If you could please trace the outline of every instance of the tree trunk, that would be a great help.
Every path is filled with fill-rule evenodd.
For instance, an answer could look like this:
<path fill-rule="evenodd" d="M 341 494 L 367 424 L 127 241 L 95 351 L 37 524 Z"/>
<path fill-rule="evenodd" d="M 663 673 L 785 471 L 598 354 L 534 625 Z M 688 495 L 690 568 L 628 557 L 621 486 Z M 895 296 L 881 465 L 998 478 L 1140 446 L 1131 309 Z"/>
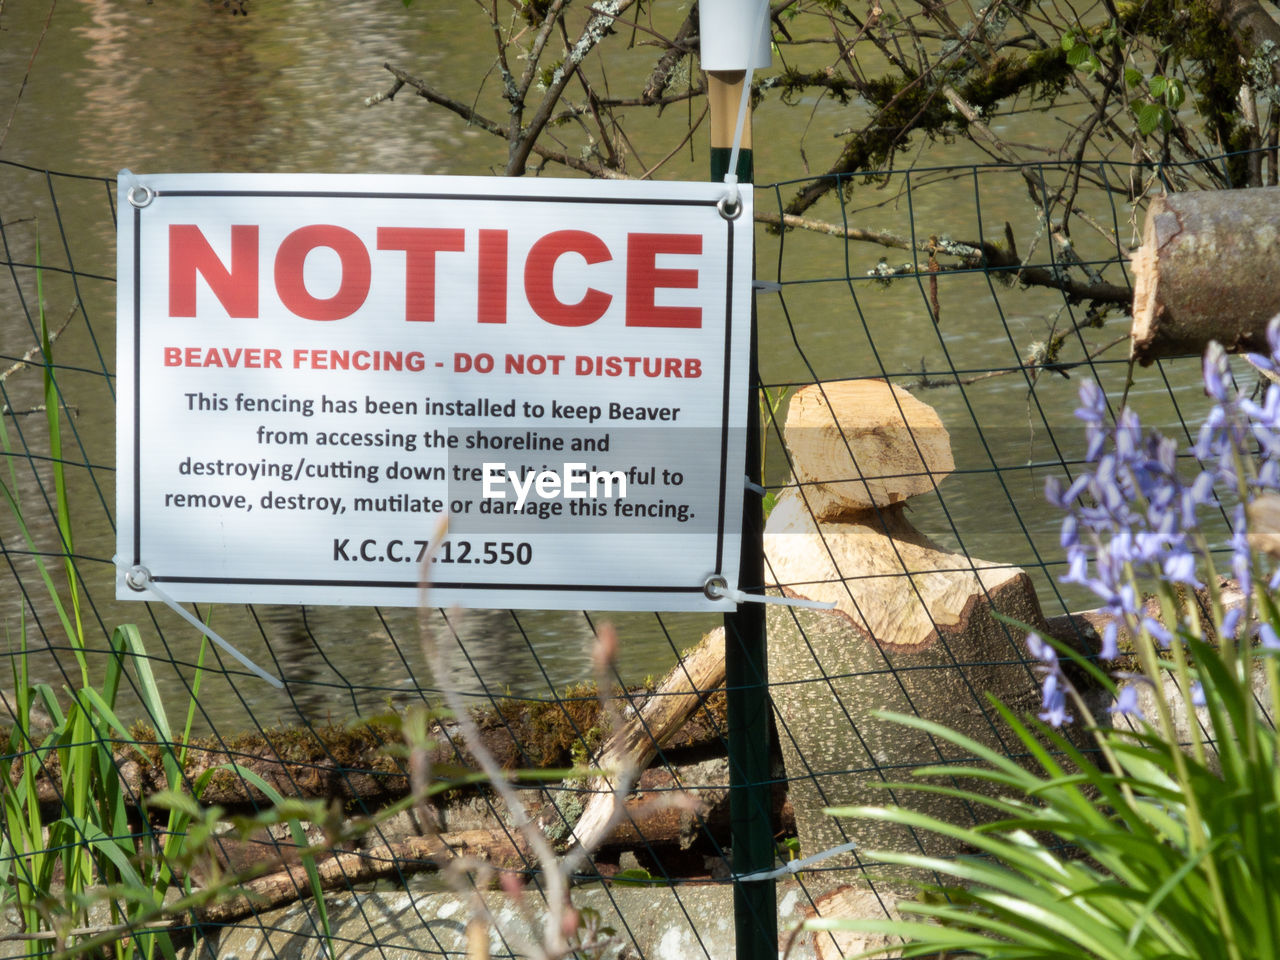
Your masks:
<path fill-rule="evenodd" d="M 947 434 L 933 408 L 880 380 L 816 384 L 793 397 L 784 432 L 797 484 L 784 492 L 768 519 L 764 548 L 772 582 L 785 595 L 835 603 L 835 609 L 769 608 L 769 673 L 801 853 L 809 857 L 854 839 L 860 849 L 918 851 L 941 856 L 960 852 L 958 845 L 936 837 L 916 837 L 904 827 L 868 821 L 841 823 L 823 812 L 823 807 L 901 802 L 882 783 L 906 779 L 914 766 L 964 759 L 958 751 L 878 715 L 888 710 L 942 722 L 1002 752 L 1011 753 L 985 695 L 993 694 L 1018 711 L 1034 705 L 1039 688 L 1022 652 L 1022 631 L 997 619 L 998 613 L 1036 628 L 1044 623 L 1031 581 L 1021 569 L 948 552 L 913 528 L 904 515 L 904 500 L 929 491 L 954 466 Z M 976 812 L 936 794 L 917 794 L 901 801 L 946 820 L 972 824 Z M 857 851 L 824 861 L 819 869 L 855 866 L 861 858 Z M 878 870 L 906 881 L 909 873 Z"/>
<path fill-rule="evenodd" d="M 1145 366 L 1162 357 L 1202 353 L 1208 341 L 1217 340 L 1229 351 L 1267 352 L 1266 325 L 1280 310 L 1280 186 L 1243 190 L 1192 192 L 1156 198 L 1148 210 L 1141 247 L 1131 261 L 1135 280 L 1131 356 Z"/>
<path fill-rule="evenodd" d="M 1023 661 L 1022 631 L 995 618 L 996 612 L 1032 626 L 1044 623 L 1033 587 L 1023 570 L 945 552 L 907 524 L 899 507 L 858 523 L 813 523 L 796 493 L 788 491 L 774 510 L 766 534 L 766 556 L 783 593 L 837 602 L 835 611 L 770 608 L 770 677 L 802 855 L 810 855 L 854 839 L 860 849 L 922 850 L 932 855 L 954 855 L 960 847 L 937 836 L 914 836 L 904 827 L 871 821 L 839 822 L 821 811 L 827 806 L 901 803 L 956 823 L 973 823 L 975 813 L 956 801 L 930 794 L 898 795 L 880 787 L 883 782 L 908 780 L 912 767 L 963 758 L 960 751 L 875 715 L 886 710 L 940 721 L 1004 753 L 1013 752 L 985 695 L 992 693 L 1018 712 L 1035 706 L 1039 692 L 1036 679 Z M 826 861 L 822 866 L 852 866 L 857 853 Z"/>

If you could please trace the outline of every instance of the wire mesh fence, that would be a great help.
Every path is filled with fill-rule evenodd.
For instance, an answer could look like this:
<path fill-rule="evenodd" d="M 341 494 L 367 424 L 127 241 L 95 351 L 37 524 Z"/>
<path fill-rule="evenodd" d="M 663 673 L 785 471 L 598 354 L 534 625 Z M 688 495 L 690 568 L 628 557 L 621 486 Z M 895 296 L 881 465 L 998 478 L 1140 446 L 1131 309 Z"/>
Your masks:
<path fill-rule="evenodd" d="M 584 955 L 721 957 L 732 953 L 730 826 L 723 647 L 719 618 L 688 614 L 610 616 L 617 652 L 593 667 L 603 615 L 523 612 L 200 606 L 194 612 L 285 681 L 282 692 L 269 689 L 168 611 L 113 600 L 114 181 L 2 164 L 12 199 L 0 220 L 7 283 L 0 289 L 5 510 L 0 511 L 7 669 L 0 680 L 6 736 L 3 956 L 32 956 L 71 946 L 167 954 L 477 956 L 476 936 L 498 956 L 535 955 L 561 934 Z M 974 759 L 880 717 L 881 710 L 949 721 L 994 750 L 1016 756 L 986 695 L 995 694 L 1018 710 L 1038 710 L 1037 680 L 1012 619 L 1090 645 L 1068 613 L 1091 603 L 1060 584 L 1059 517 L 1043 500 L 1046 476 L 1071 477 L 1084 453 L 1072 413 L 1078 382 L 1087 377 L 1138 407 L 1145 421 L 1191 436 L 1200 413 L 1194 362 L 1132 370 L 1127 362 L 1128 250 L 1136 239 L 1145 194 L 1198 185 L 1204 167 L 1047 164 L 918 168 L 840 181 L 801 180 L 757 187 L 757 290 L 764 445 L 767 582 L 745 587 L 835 603 L 834 611 L 771 608 L 768 621 L 775 760 L 769 811 L 779 864 L 837 851 L 804 867 L 778 900 L 782 928 L 812 914 L 891 910 L 910 884 L 863 851 L 902 848 L 957 855 L 900 829 L 824 815 L 831 804 L 919 802 L 881 784 L 904 779 L 915 766 Z M 610 817 L 617 778 L 580 774 L 622 760 L 636 766 L 636 792 Z M 787 218 L 789 196 L 825 188 L 824 217 Z M 851 944 L 815 937 L 794 948 L 826 956 Z M 506 772 L 502 790 L 473 772 L 489 762 Z M 936 812 L 971 822 L 979 811 L 940 805 Z M 522 927 L 521 907 L 537 903 L 538 920 Z"/>

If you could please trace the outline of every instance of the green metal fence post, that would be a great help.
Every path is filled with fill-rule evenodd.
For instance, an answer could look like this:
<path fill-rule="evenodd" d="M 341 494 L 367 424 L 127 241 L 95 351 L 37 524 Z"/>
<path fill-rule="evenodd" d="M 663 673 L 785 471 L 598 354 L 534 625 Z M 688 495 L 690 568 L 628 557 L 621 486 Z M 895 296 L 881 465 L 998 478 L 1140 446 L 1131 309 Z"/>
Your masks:
<path fill-rule="evenodd" d="M 774 860 L 771 792 L 769 702 L 764 605 L 748 603 L 725 617 L 725 644 L 729 758 L 732 870 L 738 876 L 772 868 Z M 734 883 L 736 960 L 777 960 L 776 882 L 772 880 Z M 729 167 L 744 72 L 709 72 L 708 100 L 711 113 L 711 180 L 722 180 Z M 761 592 L 764 581 L 762 499 L 749 488 L 744 497 L 739 585 L 746 592 Z M 760 416 L 758 397 L 757 331 L 754 298 L 752 305 L 747 410 L 746 466 L 749 478 L 757 485 L 761 483 Z M 739 182 L 753 182 L 753 165 L 748 118 L 736 170 Z"/>

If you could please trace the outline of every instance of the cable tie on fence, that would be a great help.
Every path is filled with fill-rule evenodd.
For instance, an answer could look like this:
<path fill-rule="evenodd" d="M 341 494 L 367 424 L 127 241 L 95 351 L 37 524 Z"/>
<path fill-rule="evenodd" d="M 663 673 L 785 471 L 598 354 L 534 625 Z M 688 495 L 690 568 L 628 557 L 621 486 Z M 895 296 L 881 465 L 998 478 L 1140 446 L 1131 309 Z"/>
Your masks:
<path fill-rule="evenodd" d="M 724 577 L 713 575 L 706 579 L 703 586 L 703 592 L 710 599 L 726 599 L 739 604 L 748 602 L 761 604 L 814 609 L 834 609 L 837 603 L 811 600 L 802 598 L 750 594 L 729 586 Z"/>
<path fill-rule="evenodd" d="M 724 183 L 728 189 L 725 197 L 719 205 L 721 215 L 733 220 L 742 211 L 737 168 L 749 103 L 754 70 L 754 57 L 746 67 L 732 147 L 727 171 L 724 177 Z M 754 36 L 759 36 L 765 25 L 769 10 L 768 0 L 760 0 Z"/>
<path fill-rule="evenodd" d="M 277 689 L 283 689 L 282 681 L 256 664 L 239 651 L 235 647 L 190 613 L 158 586 L 148 570 L 144 566 L 136 565 L 125 571 L 125 582 L 132 589 L 140 592 L 148 591 L 196 629 L 213 641 L 231 656 L 255 674 Z"/>
<path fill-rule="evenodd" d="M 856 845 L 853 841 L 801 859 L 789 861 L 781 867 L 766 871 L 759 871 L 744 875 L 735 875 L 732 879 L 741 882 L 763 881 L 789 875 L 794 875 L 816 863 L 831 857 L 854 850 Z"/>
<path fill-rule="evenodd" d="M 744 475 L 744 486 L 746 490 L 764 496 L 767 492 L 766 488 L 752 481 L 748 475 Z"/>
<path fill-rule="evenodd" d="M 781 283 L 772 281 L 754 280 L 752 286 L 754 292 L 781 292 L 783 288 Z"/>

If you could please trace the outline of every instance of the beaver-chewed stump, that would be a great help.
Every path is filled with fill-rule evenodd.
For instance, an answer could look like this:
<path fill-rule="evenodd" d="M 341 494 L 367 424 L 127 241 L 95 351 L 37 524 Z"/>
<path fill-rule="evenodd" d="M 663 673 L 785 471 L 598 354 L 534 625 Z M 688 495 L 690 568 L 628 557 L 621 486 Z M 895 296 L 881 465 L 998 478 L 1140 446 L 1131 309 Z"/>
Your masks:
<path fill-rule="evenodd" d="M 771 606 L 768 623 L 769 676 L 802 854 L 810 855 L 853 839 L 859 850 L 924 851 L 932 855 L 954 855 L 959 847 L 934 836 L 913 835 L 903 827 L 864 820 L 839 822 L 821 811 L 828 806 L 899 803 L 962 824 L 982 813 L 933 794 L 890 792 L 876 784 L 910 780 L 913 767 L 965 758 L 952 747 L 875 715 L 887 710 L 943 722 L 1002 752 L 1013 749 L 986 697 L 992 693 L 1020 712 L 1034 703 L 1038 685 L 1021 652 L 1023 633 L 995 618 L 996 612 L 1036 627 L 1044 622 L 1032 584 L 1022 569 L 949 552 L 912 527 L 903 512 L 907 498 L 928 493 L 954 468 L 949 438 L 934 410 L 899 388 L 877 379 L 819 384 L 800 390 L 791 401 L 784 432 L 796 476 L 768 518 L 765 535 L 766 568 L 775 589 L 786 595 L 836 603 L 832 611 Z M 823 865 L 848 866 L 858 861 L 858 851 Z"/>

